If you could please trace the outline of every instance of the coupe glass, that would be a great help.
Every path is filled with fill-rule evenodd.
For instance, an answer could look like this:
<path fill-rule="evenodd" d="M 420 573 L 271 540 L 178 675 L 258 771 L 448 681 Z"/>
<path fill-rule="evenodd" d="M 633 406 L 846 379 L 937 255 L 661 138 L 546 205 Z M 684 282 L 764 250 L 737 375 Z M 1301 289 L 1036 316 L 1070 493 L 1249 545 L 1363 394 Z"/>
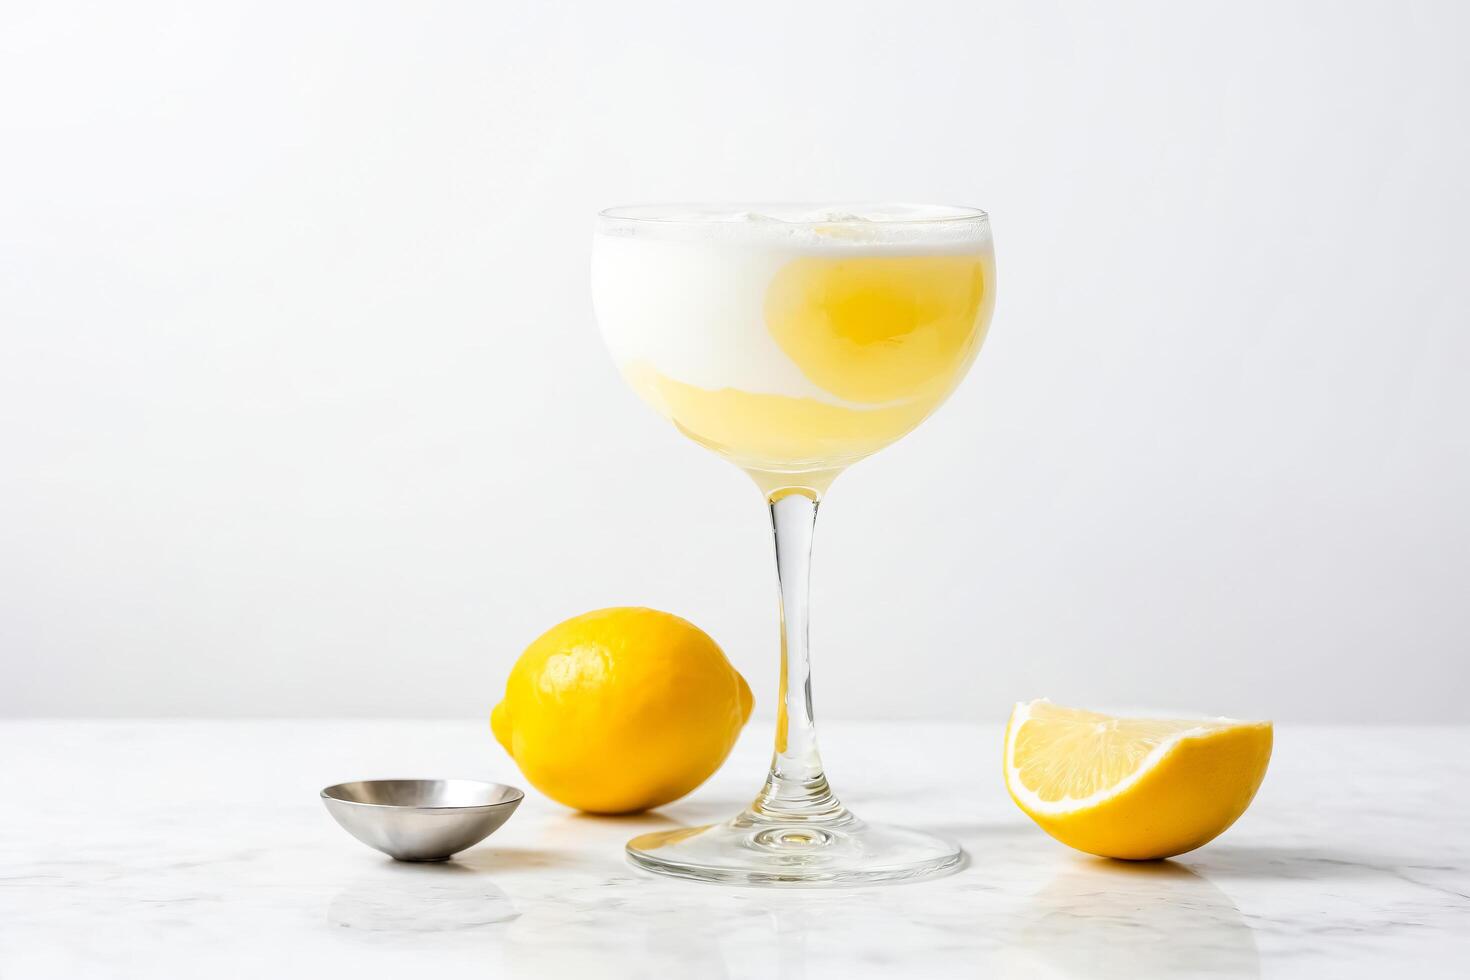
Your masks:
<path fill-rule="evenodd" d="M 841 803 L 824 776 L 813 720 L 808 633 L 809 560 L 818 504 L 839 472 L 911 431 L 944 400 L 963 377 L 983 342 L 993 307 L 995 284 L 992 238 L 985 212 L 956 206 L 844 205 L 663 205 L 612 208 L 597 216 L 591 276 L 596 314 L 607 344 L 631 387 L 687 436 L 746 470 L 766 497 L 773 524 L 781 606 L 781 675 L 774 756 L 764 786 L 747 809 L 721 824 L 638 836 L 626 846 L 632 862 L 654 872 L 698 880 L 768 884 L 843 884 L 912 879 L 954 871 L 965 859 L 958 845 L 925 832 L 863 822 Z"/>

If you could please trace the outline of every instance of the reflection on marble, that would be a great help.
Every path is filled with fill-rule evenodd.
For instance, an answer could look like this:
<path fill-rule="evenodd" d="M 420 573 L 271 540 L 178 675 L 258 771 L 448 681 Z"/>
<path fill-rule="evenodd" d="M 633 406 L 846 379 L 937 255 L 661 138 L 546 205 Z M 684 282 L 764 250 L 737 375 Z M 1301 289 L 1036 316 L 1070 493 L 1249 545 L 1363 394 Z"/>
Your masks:
<path fill-rule="evenodd" d="M 1251 929 L 1230 897 L 1204 875 L 1175 862 L 1133 864 L 1083 860 L 1057 874 L 1044 888 L 1027 899 L 1020 924 L 1007 943 L 1007 962 L 1032 975 L 1111 977 L 1193 976 L 1259 977 L 1260 959 Z"/>
<path fill-rule="evenodd" d="M 1420 976 L 1459 976 L 1470 959 L 1470 729 L 1279 729 L 1276 759 L 1256 804 L 1222 840 L 1172 862 L 1134 866 L 1071 853 L 1037 830 L 1010 804 L 990 767 L 1000 726 L 828 725 L 824 747 L 847 799 L 875 819 L 907 822 L 960 839 L 972 860 L 960 874 L 926 883 L 844 890 L 772 891 L 684 883 L 648 876 L 623 862 L 621 844 L 641 832 L 707 823 L 743 805 L 762 768 L 769 731 L 754 729 L 719 776 L 693 797 L 657 813 L 613 820 L 575 815 L 532 795 L 510 823 L 482 845 L 443 865 L 398 865 L 343 835 L 314 798 L 320 786 L 345 779 L 410 774 L 520 781 L 480 724 L 383 722 L 119 723 L 1 722 L 0 782 L 10 803 L 0 824 L 0 977 L 389 976 L 442 969 L 495 977 L 702 978 L 950 977 L 1373 976 L 1408 967 Z"/>
<path fill-rule="evenodd" d="M 334 925 L 363 933 L 440 932 L 470 929 L 511 920 L 520 914 L 506 893 L 494 884 L 492 877 L 455 863 L 410 865 L 386 863 L 373 873 L 357 878 L 332 900 L 326 917 Z"/>

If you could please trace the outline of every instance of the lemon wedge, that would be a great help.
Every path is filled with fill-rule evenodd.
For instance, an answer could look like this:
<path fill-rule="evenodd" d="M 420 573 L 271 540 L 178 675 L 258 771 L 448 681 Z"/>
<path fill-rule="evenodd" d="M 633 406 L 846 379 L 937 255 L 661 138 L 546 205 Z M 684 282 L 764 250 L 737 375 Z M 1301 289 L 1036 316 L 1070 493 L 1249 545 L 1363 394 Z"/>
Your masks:
<path fill-rule="evenodd" d="M 1227 829 L 1247 808 L 1264 778 L 1274 739 L 1271 723 L 1216 719 L 1203 720 L 1122 718 L 1057 705 L 1043 699 L 1016 704 L 1006 730 L 1004 768 L 1006 784 L 1013 801 L 1047 833 L 1071 847 L 1100 856 L 1134 860 L 1165 858 L 1200 847 Z"/>

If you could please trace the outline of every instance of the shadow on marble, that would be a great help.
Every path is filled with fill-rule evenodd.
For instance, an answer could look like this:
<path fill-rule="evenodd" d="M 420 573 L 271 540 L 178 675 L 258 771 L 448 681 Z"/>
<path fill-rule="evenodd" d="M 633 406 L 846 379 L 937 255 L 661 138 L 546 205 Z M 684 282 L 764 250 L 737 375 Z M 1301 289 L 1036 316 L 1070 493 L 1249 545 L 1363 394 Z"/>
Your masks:
<path fill-rule="evenodd" d="M 751 793 L 741 796 L 696 794 L 676 801 L 661 808 L 627 817 L 614 817 L 609 819 L 619 820 L 634 819 L 638 817 L 657 817 L 679 826 L 699 826 L 724 820 L 744 810 L 754 799 L 758 784 Z"/>
<path fill-rule="evenodd" d="M 439 866 L 447 869 L 486 874 L 501 872 L 538 871 L 569 869 L 581 863 L 577 855 L 562 850 L 538 848 L 479 847 L 463 852 Z"/>
<path fill-rule="evenodd" d="M 633 837 L 653 831 L 681 829 L 687 825 L 656 811 L 623 815 L 598 815 L 569 811 L 543 821 L 535 838 L 538 845 L 554 852 L 578 853 L 586 860 L 611 857 L 622 858 L 624 843 Z"/>
<path fill-rule="evenodd" d="M 918 829 L 962 842 L 996 841 L 1029 838 L 1044 842 L 1051 840 L 1032 823 L 1017 821 L 1001 823 L 929 823 L 918 821 L 907 824 Z"/>
<path fill-rule="evenodd" d="M 1221 879 L 1238 878 L 1295 880 L 1368 877 L 1386 874 L 1400 877 L 1404 872 L 1463 873 L 1465 867 L 1412 857 L 1346 849 L 1248 845 L 1221 843 L 1181 857 L 1182 862 L 1197 870 Z"/>
<path fill-rule="evenodd" d="M 575 832 L 595 828 L 610 830 L 615 829 L 619 832 L 634 835 L 656 830 L 676 829 L 688 825 L 682 821 L 676 820 L 657 810 L 625 814 L 595 814 L 571 810 L 564 815 L 561 822 Z"/>

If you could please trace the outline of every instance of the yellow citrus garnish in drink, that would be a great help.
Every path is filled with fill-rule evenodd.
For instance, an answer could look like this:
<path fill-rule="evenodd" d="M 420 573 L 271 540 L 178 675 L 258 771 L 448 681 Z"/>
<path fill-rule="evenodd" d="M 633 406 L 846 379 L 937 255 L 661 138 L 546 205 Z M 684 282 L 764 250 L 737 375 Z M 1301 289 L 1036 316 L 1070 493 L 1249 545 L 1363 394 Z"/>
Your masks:
<path fill-rule="evenodd" d="M 780 267 L 766 291 L 765 318 L 772 337 L 808 379 L 833 397 L 865 405 L 924 402 L 929 411 L 951 390 L 983 340 L 984 326 L 979 317 L 990 287 L 987 258 L 982 255 L 803 256 Z"/>

